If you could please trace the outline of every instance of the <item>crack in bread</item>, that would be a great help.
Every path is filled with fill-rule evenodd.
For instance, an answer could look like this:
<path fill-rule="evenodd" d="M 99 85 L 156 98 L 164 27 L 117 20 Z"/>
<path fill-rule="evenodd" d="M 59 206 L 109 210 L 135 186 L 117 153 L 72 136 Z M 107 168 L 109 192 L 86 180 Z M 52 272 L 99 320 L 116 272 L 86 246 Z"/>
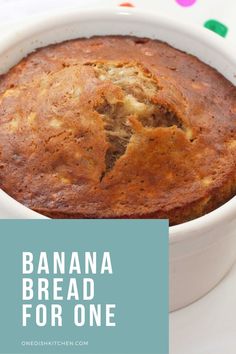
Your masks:
<path fill-rule="evenodd" d="M 103 82 L 109 81 L 122 90 L 122 97 L 116 99 L 112 96 L 110 99 L 104 97 L 104 101 L 98 106 L 94 108 L 101 116 L 104 121 L 107 138 L 110 145 L 106 153 L 105 159 L 106 165 L 106 169 L 102 172 L 101 179 L 112 169 L 119 158 L 124 155 L 132 134 L 132 124 L 128 118 L 134 117 L 141 122 L 143 126 L 148 128 L 169 127 L 175 126 L 181 129 L 185 130 L 184 125 L 180 118 L 170 108 L 163 105 L 156 102 L 156 97 L 158 92 L 161 88 L 158 83 L 157 79 L 153 77 L 149 71 L 141 65 L 135 62 L 120 63 L 114 62 L 105 63 L 99 62 L 85 63 L 92 67 L 95 71 L 97 78 Z"/>

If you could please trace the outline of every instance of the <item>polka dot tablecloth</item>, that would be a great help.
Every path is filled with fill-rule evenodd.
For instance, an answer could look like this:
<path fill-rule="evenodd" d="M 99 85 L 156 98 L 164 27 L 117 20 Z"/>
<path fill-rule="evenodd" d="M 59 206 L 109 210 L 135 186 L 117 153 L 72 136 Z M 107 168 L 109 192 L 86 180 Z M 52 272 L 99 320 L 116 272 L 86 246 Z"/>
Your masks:
<path fill-rule="evenodd" d="M 236 39 L 236 0 L 150 0 L 132 0 L 127 2 L 123 2 L 118 0 L 42 0 L 38 1 L 26 0 L 0 0 L 0 21 L 1 25 L 6 22 L 18 19 L 22 19 L 33 14 L 37 14 L 56 8 L 58 9 L 62 7 L 75 6 L 83 7 L 92 6 L 106 7 L 114 6 L 135 7 L 146 8 L 153 11 L 164 13 L 184 21 L 194 23 L 204 27 L 209 30 L 213 31 L 228 40 Z"/>
<path fill-rule="evenodd" d="M 206 20 L 202 22 L 202 25 L 206 28 L 214 32 L 223 37 L 226 37 L 228 32 L 228 28 L 227 24 L 225 24 L 218 19 L 218 18 L 222 17 L 219 15 L 215 17 L 217 18 L 207 18 L 207 16 L 206 15 Z M 195 8 L 197 12 L 197 8 L 192 6 L 197 5 L 198 0 L 172 0 L 172 4 L 168 2 L 168 7 L 169 8 L 164 11 L 169 14 L 174 14 L 177 10 L 177 6 L 174 5 L 179 5 L 180 7 L 187 8 L 193 7 L 193 11 Z M 119 6 L 130 7 L 138 7 L 143 4 L 139 4 L 135 1 L 131 2 L 129 2 L 119 3 Z M 160 4 L 158 7 L 158 0 L 153 7 L 157 8 L 157 10 L 161 9 L 162 5 L 163 7 L 163 2 L 160 2 Z M 188 13 L 187 16 L 189 16 L 188 21 L 192 21 L 195 22 L 195 19 L 192 19 L 191 13 Z M 148 4 L 147 8 L 152 8 L 152 4 Z M 186 15 L 187 14 L 182 12 L 181 17 Z M 200 23 L 200 18 L 198 22 L 197 20 L 196 22 Z M 206 0 L 204 6 L 205 6 L 207 2 Z M 219 5 L 219 9 L 221 8 Z M 194 15 L 196 15 L 195 13 L 194 11 Z"/>

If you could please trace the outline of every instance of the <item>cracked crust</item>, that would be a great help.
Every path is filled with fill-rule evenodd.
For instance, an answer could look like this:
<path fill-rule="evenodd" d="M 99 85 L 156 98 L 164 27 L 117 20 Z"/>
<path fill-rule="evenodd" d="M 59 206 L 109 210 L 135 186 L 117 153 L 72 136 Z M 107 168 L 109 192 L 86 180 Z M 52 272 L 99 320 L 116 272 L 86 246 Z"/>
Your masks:
<path fill-rule="evenodd" d="M 34 210 L 54 218 L 169 218 L 171 224 L 177 224 L 200 216 L 221 205 L 236 193 L 236 88 L 217 72 L 194 57 L 179 51 L 162 42 L 134 37 L 108 36 L 70 41 L 40 49 L 23 60 L 0 79 L 0 187 L 17 200 Z"/>

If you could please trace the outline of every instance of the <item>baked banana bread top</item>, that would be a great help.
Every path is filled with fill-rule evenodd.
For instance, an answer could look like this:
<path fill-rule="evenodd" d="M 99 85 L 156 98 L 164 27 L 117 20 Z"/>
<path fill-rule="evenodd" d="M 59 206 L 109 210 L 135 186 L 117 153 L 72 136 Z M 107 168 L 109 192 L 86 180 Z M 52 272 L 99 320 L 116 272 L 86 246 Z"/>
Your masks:
<path fill-rule="evenodd" d="M 193 56 L 180 51 L 160 41 L 126 36 L 105 36 L 86 39 L 76 39 L 36 50 L 0 78 L 0 187 L 15 199 L 32 209 L 53 218 L 169 218 L 172 225 L 196 218 L 216 208 L 236 194 L 236 88 L 219 73 Z"/>

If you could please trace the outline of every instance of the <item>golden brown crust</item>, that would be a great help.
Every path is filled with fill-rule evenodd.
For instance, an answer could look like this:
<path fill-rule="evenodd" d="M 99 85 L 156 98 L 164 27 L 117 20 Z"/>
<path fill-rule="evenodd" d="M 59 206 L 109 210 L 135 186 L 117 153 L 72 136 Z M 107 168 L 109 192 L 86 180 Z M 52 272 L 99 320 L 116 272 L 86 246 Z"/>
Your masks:
<path fill-rule="evenodd" d="M 162 42 L 132 37 L 108 36 L 74 40 L 40 49 L 23 60 L 0 79 L 0 187 L 20 202 L 37 211 L 54 218 L 169 218 L 171 224 L 177 224 L 200 216 L 214 209 L 236 194 L 236 88 L 213 69 L 192 56 L 179 51 Z"/>

